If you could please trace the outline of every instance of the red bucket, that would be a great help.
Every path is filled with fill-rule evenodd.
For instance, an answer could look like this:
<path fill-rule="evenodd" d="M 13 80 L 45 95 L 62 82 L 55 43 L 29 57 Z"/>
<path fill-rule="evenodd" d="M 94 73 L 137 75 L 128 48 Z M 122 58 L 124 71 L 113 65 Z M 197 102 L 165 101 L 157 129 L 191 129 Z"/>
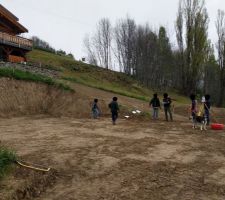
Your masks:
<path fill-rule="evenodd" d="M 216 130 L 223 130 L 224 128 L 224 124 L 223 124 L 213 123 L 215 124 L 211 124 L 211 129 Z"/>

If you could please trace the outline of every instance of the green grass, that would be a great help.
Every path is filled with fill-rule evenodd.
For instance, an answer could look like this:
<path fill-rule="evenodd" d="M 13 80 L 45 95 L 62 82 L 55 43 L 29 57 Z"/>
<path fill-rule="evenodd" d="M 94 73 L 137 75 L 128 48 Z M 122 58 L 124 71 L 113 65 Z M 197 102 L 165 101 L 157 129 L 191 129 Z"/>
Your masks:
<path fill-rule="evenodd" d="M 12 151 L 9 150 L 3 147 L 0 147 L 0 179 L 1 179 L 6 175 L 9 170 L 11 166 L 16 160 L 16 154 Z"/>
<path fill-rule="evenodd" d="M 129 97 L 134 98 L 145 101 L 149 101 L 149 98 L 147 96 L 143 96 L 133 93 L 132 93 L 127 90 L 123 90 L 123 88 L 121 87 L 116 87 L 112 85 L 111 86 L 107 86 L 106 84 L 91 83 L 86 81 L 81 80 L 83 79 L 79 79 L 68 77 L 64 77 L 61 79 L 73 82 L 78 83 L 91 87 L 103 90 L 104 91 L 110 92 L 125 96 Z"/>
<path fill-rule="evenodd" d="M 34 50 L 28 54 L 28 62 L 39 63 L 41 62 L 43 66 L 47 66 L 52 69 L 61 70 L 61 79 L 76 83 L 82 84 L 91 87 L 118 94 L 125 96 L 134 98 L 145 101 L 149 101 L 152 96 L 154 92 L 158 93 L 161 100 L 163 92 L 167 92 L 174 99 L 175 99 L 178 104 L 185 104 L 189 102 L 188 98 L 184 97 L 185 96 L 180 95 L 175 91 L 154 91 L 141 85 L 138 81 L 133 78 L 122 73 L 104 69 L 96 66 L 86 64 L 82 62 L 78 61 L 66 56 L 61 56 L 51 53 L 39 50 Z"/>
<path fill-rule="evenodd" d="M 31 81 L 35 82 L 44 83 L 48 85 L 51 85 L 64 90 L 69 91 L 75 91 L 72 89 L 68 86 L 62 83 L 60 83 L 49 77 L 44 76 L 39 74 L 34 74 L 27 71 L 17 70 L 19 69 L 7 68 L 1 68 L 0 71 L 0 77 L 7 77 L 12 78 L 18 80 Z"/>
<path fill-rule="evenodd" d="M 45 68 L 52 69 L 60 71 L 62 71 L 65 69 L 74 70 L 78 70 L 82 69 L 86 67 L 86 64 L 82 63 L 83 62 L 76 61 L 72 58 L 67 56 L 59 55 L 52 53 L 40 50 L 35 49 L 29 53 L 27 54 L 28 63 L 34 63 L 40 65 Z"/>
<path fill-rule="evenodd" d="M 61 79 L 76 83 L 103 90 L 104 91 L 110 92 L 124 96 L 128 97 L 133 98 L 147 102 L 149 102 L 150 98 L 152 98 L 154 92 L 145 88 L 141 87 L 140 85 L 136 85 L 136 83 L 131 84 L 129 85 L 125 85 L 125 83 L 119 83 L 121 84 L 113 83 L 108 83 L 105 81 L 100 81 L 102 82 L 91 80 L 93 79 L 89 76 L 85 76 L 85 80 L 82 76 L 77 76 L 79 77 L 64 77 Z M 180 95 L 175 92 L 169 92 L 169 93 L 173 100 L 176 104 L 185 104 L 189 103 L 189 99 L 185 97 Z M 158 93 L 160 99 L 162 99 L 163 93 L 164 92 Z"/>

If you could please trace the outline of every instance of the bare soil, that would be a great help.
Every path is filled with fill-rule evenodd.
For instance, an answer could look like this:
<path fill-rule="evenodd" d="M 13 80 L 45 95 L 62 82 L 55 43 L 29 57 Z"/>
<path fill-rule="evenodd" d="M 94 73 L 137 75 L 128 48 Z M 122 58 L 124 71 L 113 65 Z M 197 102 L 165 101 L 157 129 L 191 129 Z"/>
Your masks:
<path fill-rule="evenodd" d="M 184 199 L 221 200 L 225 198 L 225 140 L 223 131 L 216 132 L 211 130 L 204 132 L 191 129 L 191 124 L 178 118 L 176 122 L 131 120 L 119 119 L 118 124 L 114 127 L 108 118 L 96 120 L 88 119 L 62 118 L 52 118 L 41 116 L 27 118 L 26 117 L 7 119 L 1 119 L 0 124 L 1 139 L 4 144 L 14 149 L 26 161 L 52 167 L 57 172 L 52 181 L 54 185 L 50 187 L 44 183 L 33 184 L 34 180 L 26 180 L 34 188 L 44 184 L 46 188 L 39 191 L 33 197 L 23 195 L 13 194 L 19 199 L 32 199 L 37 196 L 41 199 L 50 200 L 71 199 L 83 200 L 112 199 L 130 199 L 134 200 L 147 199 Z M 7 180 L 7 185 L 15 188 L 23 184 L 26 173 L 22 172 L 21 176 Z M 1 197 L 7 196 L 9 192 L 3 180 L 3 187 L 0 191 Z M 47 174 L 38 174 L 37 178 Z"/>
<path fill-rule="evenodd" d="M 15 166 L 14 173 L 0 182 L 0 199 L 7 200 L 13 199 L 62 200 L 163 200 L 225 200 L 225 131 L 207 131 L 193 130 L 185 110 L 187 106 L 181 106 L 176 109 L 175 122 L 166 122 L 162 112 L 159 120 L 155 121 L 141 116 L 132 118 L 127 120 L 123 118 L 124 113 L 120 113 L 117 125 L 113 126 L 109 117 L 103 117 L 97 120 L 91 119 L 86 113 L 77 117 L 63 115 L 56 117 L 49 115 L 35 115 L 16 117 L 0 118 L 0 136 L 1 144 L 15 150 L 20 158 L 28 162 L 53 168 L 49 173 L 42 173 Z M 80 91 L 78 95 L 81 99 L 88 95 L 89 100 L 97 96 L 101 101 L 101 105 L 106 106 L 113 94 L 92 89 L 74 84 L 75 89 Z M 148 107 L 146 103 L 133 99 L 119 96 L 119 102 L 129 107 L 147 111 Z M 85 106 L 72 105 L 81 112 L 89 109 L 89 102 L 87 101 Z M 221 114 L 220 122 L 224 123 L 224 110 L 214 110 Z"/>

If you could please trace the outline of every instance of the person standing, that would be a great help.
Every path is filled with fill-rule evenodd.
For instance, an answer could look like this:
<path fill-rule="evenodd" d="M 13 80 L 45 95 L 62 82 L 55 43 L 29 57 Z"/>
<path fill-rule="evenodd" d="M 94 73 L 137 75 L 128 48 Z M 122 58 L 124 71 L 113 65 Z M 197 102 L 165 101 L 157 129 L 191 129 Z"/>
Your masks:
<path fill-rule="evenodd" d="M 92 104 L 92 115 L 94 119 L 97 119 L 98 118 L 100 114 L 100 110 L 98 104 L 98 99 L 94 99 L 94 102 Z"/>
<path fill-rule="evenodd" d="M 207 125 L 209 125 L 210 121 L 210 106 L 211 108 L 210 96 L 211 95 L 207 94 L 205 96 L 205 101 L 204 106 L 205 116 L 207 120 Z"/>
<path fill-rule="evenodd" d="M 191 94 L 190 97 L 191 101 L 191 105 L 190 108 L 193 125 L 193 128 L 196 128 L 196 122 L 197 124 L 196 119 L 197 108 L 197 104 L 196 95 L 195 94 Z"/>
<path fill-rule="evenodd" d="M 170 116 L 170 120 L 173 121 L 173 118 L 171 110 L 171 105 L 172 101 L 170 97 L 169 97 L 167 93 L 164 93 L 163 98 L 164 96 L 163 101 L 164 109 L 166 121 L 168 121 L 168 112 Z"/>
<path fill-rule="evenodd" d="M 116 119 L 117 121 L 119 108 L 117 101 L 119 99 L 117 97 L 113 97 L 113 98 L 110 104 L 109 105 L 110 110 L 111 108 L 112 118 L 112 122 L 114 126 L 116 123 Z"/>
<path fill-rule="evenodd" d="M 150 102 L 149 105 L 151 108 L 152 106 L 152 113 L 153 111 L 152 115 L 153 120 L 154 119 L 158 119 L 159 108 L 161 108 L 160 101 L 157 95 L 157 94 L 156 92 L 153 96 L 153 97 Z"/>

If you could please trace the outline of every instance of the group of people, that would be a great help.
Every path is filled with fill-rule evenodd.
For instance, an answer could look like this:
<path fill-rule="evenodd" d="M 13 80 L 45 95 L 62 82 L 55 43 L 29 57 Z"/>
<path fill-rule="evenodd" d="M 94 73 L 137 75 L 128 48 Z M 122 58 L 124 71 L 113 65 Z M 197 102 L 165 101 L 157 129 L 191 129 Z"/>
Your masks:
<path fill-rule="evenodd" d="M 162 103 L 164 108 L 165 116 L 166 121 L 169 121 L 168 115 L 169 113 L 170 120 L 173 121 L 172 109 L 171 106 L 172 104 L 172 100 L 167 93 L 164 93 Z M 149 106 L 152 107 L 152 118 L 154 119 L 158 119 L 159 108 L 160 110 L 161 108 L 161 104 L 157 94 L 156 92 L 153 96 L 153 97 L 150 101 Z"/>
<path fill-rule="evenodd" d="M 191 103 L 190 110 L 194 126 L 196 126 L 199 117 L 206 121 L 207 125 L 209 125 L 210 121 L 210 106 L 211 108 L 210 95 L 208 94 L 204 95 L 202 98 L 200 105 L 199 106 L 196 99 L 196 95 L 192 94 L 190 95 Z M 172 109 L 172 100 L 168 95 L 166 92 L 163 96 L 163 98 L 162 103 L 164 107 L 165 117 L 166 121 L 168 121 L 168 113 L 171 121 L 173 121 L 173 117 L 171 109 Z M 154 119 L 158 119 L 159 108 L 160 110 L 161 108 L 161 104 L 159 99 L 156 93 L 155 93 L 150 101 L 149 106 L 152 107 L 152 118 Z"/>
<path fill-rule="evenodd" d="M 165 116 L 165 120 L 168 121 L 173 121 L 172 106 L 172 100 L 167 93 L 163 94 L 162 104 L 159 99 L 157 93 L 155 93 L 149 103 L 149 105 L 152 109 L 152 118 L 156 121 L 159 117 L 159 109 L 161 109 L 161 104 L 163 105 Z M 206 94 L 208 95 L 203 96 L 200 107 L 198 106 L 196 98 L 196 95 L 192 94 L 191 96 L 190 94 L 191 103 L 190 110 L 191 114 L 194 124 L 195 124 L 198 117 L 199 116 L 201 116 L 205 118 L 207 122 L 208 125 L 210 121 L 210 109 L 211 105 L 210 100 L 210 95 Z M 110 102 L 108 106 L 111 111 L 112 122 L 114 126 L 118 117 L 119 106 L 117 101 L 118 99 L 117 97 L 113 97 L 111 102 Z M 92 104 L 92 114 L 94 119 L 98 118 L 99 117 L 101 112 L 99 107 L 98 104 L 98 99 L 94 99 L 93 103 Z"/>
<path fill-rule="evenodd" d="M 110 105 L 108 105 L 111 111 L 112 121 L 113 125 L 117 124 L 116 123 L 116 121 L 118 117 L 119 106 L 117 102 L 118 98 L 117 97 L 113 97 L 111 102 L 108 104 Z M 96 119 L 100 116 L 101 112 L 101 111 L 98 105 L 98 99 L 94 99 L 94 102 L 92 104 L 92 115 L 94 119 Z"/>
<path fill-rule="evenodd" d="M 167 121 L 168 121 L 170 117 L 170 120 L 173 121 L 173 119 L 171 107 L 172 100 L 171 99 L 167 93 L 166 93 L 162 96 L 164 97 L 162 103 L 164 107 L 165 115 Z M 116 121 L 118 117 L 118 113 L 119 109 L 118 102 L 117 103 L 118 98 L 117 97 L 113 97 L 111 102 L 108 105 L 111 111 L 112 122 L 114 126 L 116 123 Z M 154 94 L 149 104 L 153 109 L 153 119 L 158 119 L 159 108 L 160 110 L 161 108 L 161 104 L 157 94 Z M 100 116 L 101 112 L 101 111 L 98 105 L 98 99 L 94 99 L 93 103 L 92 104 L 92 115 L 94 119 L 96 119 Z M 169 118 L 168 116 L 169 114 Z"/>
<path fill-rule="evenodd" d="M 195 94 L 191 94 L 190 96 L 191 102 L 191 109 L 190 109 L 193 122 L 194 126 L 193 126 L 195 129 L 195 126 L 198 120 L 198 118 L 203 118 L 206 122 L 208 126 L 210 122 L 210 106 L 211 108 L 210 96 L 211 95 L 207 94 L 202 97 L 200 105 L 198 105 Z"/>

